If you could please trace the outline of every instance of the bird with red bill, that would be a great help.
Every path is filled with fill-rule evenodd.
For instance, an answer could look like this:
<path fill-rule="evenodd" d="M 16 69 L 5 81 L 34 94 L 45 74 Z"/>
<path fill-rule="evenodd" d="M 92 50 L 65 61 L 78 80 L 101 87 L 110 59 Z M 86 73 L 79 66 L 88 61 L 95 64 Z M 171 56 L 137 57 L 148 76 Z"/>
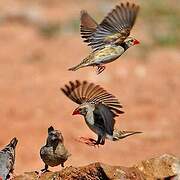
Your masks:
<path fill-rule="evenodd" d="M 119 58 L 125 51 L 131 47 L 140 43 L 138 40 L 132 37 L 129 37 L 131 29 L 132 29 L 135 23 L 137 15 L 139 11 L 139 6 L 133 3 L 126 2 L 128 3 L 121 3 L 114 8 L 102 21 L 99 25 L 85 10 L 81 11 L 81 23 L 80 27 L 81 37 L 85 40 L 83 41 L 89 44 L 87 45 L 91 47 L 93 51 L 77 65 L 68 69 L 71 71 L 75 71 L 81 68 L 90 66 L 97 67 L 97 74 L 100 74 L 105 68 L 105 64 L 112 62 Z"/>
<path fill-rule="evenodd" d="M 89 83 L 86 81 L 81 82 L 77 80 L 74 82 L 70 81 L 69 84 L 66 85 L 62 88 L 61 89 L 64 94 L 70 99 L 80 105 L 73 111 L 72 115 L 81 115 L 83 116 L 88 127 L 98 136 L 97 140 L 90 138 L 81 137 L 79 141 L 91 146 L 105 145 L 105 139 L 108 139 L 112 141 L 117 141 L 117 140 L 142 132 L 136 131 L 121 131 L 114 128 L 115 124 L 115 118 L 124 112 L 121 110 L 122 106 L 116 97 L 105 90 L 100 86 L 93 83 Z"/>

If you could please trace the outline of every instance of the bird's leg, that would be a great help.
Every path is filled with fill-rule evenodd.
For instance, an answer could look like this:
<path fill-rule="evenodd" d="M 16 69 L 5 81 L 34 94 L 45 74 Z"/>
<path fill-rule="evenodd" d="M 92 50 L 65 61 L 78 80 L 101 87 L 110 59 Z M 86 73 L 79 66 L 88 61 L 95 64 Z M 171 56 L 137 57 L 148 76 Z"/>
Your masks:
<path fill-rule="evenodd" d="M 48 167 L 49 166 L 45 164 L 45 168 L 39 171 L 40 172 L 36 171 L 37 175 L 38 173 L 38 178 L 40 178 L 43 173 L 48 172 L 49 172 Z"/>
<path fill-rule="evenodd" d="M 101 140 L 100 144 L 103 145 L 105 144 L 105 140 L 103 138 L 102 141 Z"/>
<path fill-rule="evenodd" d="M 104 145 L 105 141 L 104 137 L 103 137 L 99 135 L 98 136 L 97 143 L 103 145 Z"/>
<path fill-rule="evenodd" d="M 8 175 L 7 179 L 10 180 L 14 179 L 14 175 L 13 174 L 9 174 L 11 175 Z M 1 180 L 1 179 L 0 178 L 0 180 Z"/>
<path fill-rule="evenodd" d="M 50 171 L 48 170 L 48 166 L 49 165 L 45 164 L 45 168 L 40 171 L 43 173 Z"/>
<path fill-rule="evenodd" d="M 64 167 L 64 163 L 61 163 L 61 167 Z"/>
<path fill-rule="evenodd" d="M 76 141 L 83 143 L 84 143 L 90 146 L 96 146 L 97 144 L 96 145 L 97 141 L 91 138 L 79 137 L 81 138 Z"/>
<path fill-rule="evenodd" d="M 14 178 L 14 174 L 13 173 L 14 169 L 11 169 L 9 174 L 7 175 L 7 179 L 10 180 Z M 0 180 L 1 180 L 1 179 L 0 178 Z"/>
<path fill-rule="evenodd" d="M 97 75 L 104 71 L 105 70 L 105 66 L 101 65 L 97 65 L 97 67 L 96 71 Z"/>
<path fill-rule="evenodd" d="M 98 144 L 104 145 L 105 141 L 99 134 L 98 137 L 98 138 L 96 142 L 96 145 L 100 145 Z"/>
<path fill-rule="evenodd" d="M 99 145 L 101 141 L 101 136 L 98 135 L 98 138 L 96 142 L 96 145 Z"/>

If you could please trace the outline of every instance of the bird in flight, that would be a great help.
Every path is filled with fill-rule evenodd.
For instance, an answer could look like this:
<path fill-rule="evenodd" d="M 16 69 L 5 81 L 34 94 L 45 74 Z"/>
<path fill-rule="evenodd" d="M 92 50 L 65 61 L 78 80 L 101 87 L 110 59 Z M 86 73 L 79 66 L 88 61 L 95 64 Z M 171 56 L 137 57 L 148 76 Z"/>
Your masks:
<path fill-rule="evenodd" d="M 97 140 L 95 140 L 91 138 L 83 138 L 85 137 L 80 138 L 80 141 L 87 144 L 92 146 L 99 145 L 104 145 L 105 141 L 105 139 L 108 139 L 114 141 L 121 139 L 134 134 L 140 133 L 141 132 L 127 131 L 120 131 L 114 128 L 115 123 L 115 119 L 118 115 L 123 113 L 122 109 L 121 111 L 122 106 L 116 97 L 109 93 L 101 87 L 98 85 L 93 84 L 95 83 L 89 83 L 86 81 L 81 82 L 77 80 L 74 82 L 70 81 L 69 84 L 65 85 L 65 87 L 61 89 L 66 96 L 79 105 L 73 112 L 73 115 L 83 115 L 86 123 L 89 128 L 95 133 L 96 133 L 98 137 Z"/>
<path fill-rule="evenodd" d="M 134 45 L 139 44 L 139 41 L 132 37 L 129 37 L 131 29 L 133 28 L 139 10 L 139 6 L 133 3 L 126 2 L 128 3 L 122 3 L 118 5 L 104 18 L 100 24 L 98 24 L 85 10 L 81 11 L 81 22 L 80 29 L 81 37 L 85 40 L 83 41 L 89 44 L 87 45 L 91 47 L 93 51 L 84 59 L 77 65 L 73 67 L 69 68 L 69 70 L 74 71 L 84 67 L 90 66 L 97 67 L 97 74 L 100 74 L 105 68 L 105 64 L 109 63 L 117 59 L 129 48 Z"/>

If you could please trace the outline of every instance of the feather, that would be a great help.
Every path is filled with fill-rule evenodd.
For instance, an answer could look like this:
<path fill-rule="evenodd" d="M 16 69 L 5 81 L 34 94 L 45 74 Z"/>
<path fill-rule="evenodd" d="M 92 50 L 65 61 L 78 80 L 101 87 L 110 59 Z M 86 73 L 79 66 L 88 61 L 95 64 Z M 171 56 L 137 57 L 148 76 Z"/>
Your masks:
<path fill-rule="evenodd" d="M 81 20 L 80 30 L 81 36 L 84 40 L 85 38 L 84 42 L 89 42 L 89 37 L 92 36 L 92 35 L 95 31 L 98 24 L 96 22 L 87 12 L 88 11 L 82 10 L 81 13 L 80 22 Z"/>
<path fill-rule="evenodd" d="M 81 82 L 77 80 L 75 82 L 71 82 L 70 80 L 69 84 L 64 86 L 64 88 L 61 88 L 62 92 L 73 101 L 77 103 L 77 104 L 81 104 L 85 102 L 88 102 L 94 104 L 103 104 L 106 106 L 117 115 L 122 113 L 124 112 L 119 109 L 123 107 L 122 106 L 116 97 L 109 93 L 100 86 L 92 83 L 89 83 L 86 81 Z"/>
<path fill-rule="evenodd" d="M 7 178 L 9 174 L 13 172 L 13 168 L 15 160 L 15 150 L 18 140 L 15 138 L 13 138 L 7 146 L 6 144 L 6 147 L 0 151 L 0 177 L 4 177 L 2 178 L 5 179 Z"/>
<path fill-rule="evenodd" d="M 116 6 L 102 21 L 99 25 L 87 14 L 84 10 L 81 16 L 81 34 L 82 36 L 88 44 L 89 47 L 90 45 L 94 51 L 104 48 L 106 44 L 113 43 L 117 44 L 115 43 L 121 44 L 129 35 L 131 30 L 134 25 L 139 9 L 139 6 L 132 3 L 131 5 L 128 1 L 126 4 L 121 3 L 121 4 Z"/>
<path fill-rule="evenodd" d="M 98 120 L 97 115 L 95 114 L 99 114 L 99 117 L 102 117 L 98 119 L 102 119 L 101 120 L 101 121 L 99 120 L 99 123 L 103 124 L 104 129 L 105 133 L 107 133 L 109 135 L 113 135 L 115 121 L 114 116 L 115 118 L 115 114 L 106 106 L 102 104 L 100 104 L 96 106 L 94 113 L 96 116 L 94 119 L 95 119 L 95 126 L 97 123 L 97 118 Z"/>

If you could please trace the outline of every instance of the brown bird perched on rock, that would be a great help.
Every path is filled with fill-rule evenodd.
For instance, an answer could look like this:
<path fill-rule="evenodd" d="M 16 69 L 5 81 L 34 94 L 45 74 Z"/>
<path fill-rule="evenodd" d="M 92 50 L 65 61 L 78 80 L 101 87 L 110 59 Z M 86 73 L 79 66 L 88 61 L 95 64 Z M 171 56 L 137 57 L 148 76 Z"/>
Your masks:
<path fill-rule="evenodd" d="M 92 66 L 97 66 L 97 74 L 100 74 L 105 68 L 104 64 L 110 63 L 118 58 L 129 48 L 134 45 L 139 44 L 139 41 L 134 38 L 129 37 L 131 29 L 132 29 L 136 19 L 139 10 L 139 6 L 128 2 L 126 3 L 122 3 L 118 5 L 104 18 L 99 25 L 86 11 L 81 11 L 81 23 L 80 30 L 82 38 L 86 40 L 83 41 L 89 44 L 88 45 L 92 47 L 93 50 L 88 57 L 85 58 L 82 62 L 75 66 L 68 70 L 75 71 L 82 67 Z"/>
<path fill-rule="evenodd" d="M 64 167 L 64 163 L 68 158 L 71 154 L 68 151 L 64 145 L 64 139 L 61 132 L 59 130 L 55 130 L 52 126 L 48 128 L 48 135 L 46 143 L 46 145 L 41 148 L 40 151 L 40 156 L 43 161 L 45 164 L 45 168 L 41 170 L 41 172 L 45 172 L 48 171 L 48 166 L 54 167 L 55 166 L 62 165 L 60 166 Z"/>
<path fill-rule="evenodd" d="M 74 110 L 73 115 L 79 114 L 84 116 L 85 121 L 88 126 L 92 131 L 98 135 L 98 137 L 97 141 L 93 139 L 89 138 L 81 138 L 81 141 L 84 142 L 89 145 L 99 145 L 99 144 L 103 145 L 105 142 L 106 138 L 110 140 L 115 141 L 140 132 L 126 131 L 121 131 L 114 129 L 115 121 L 115 117 L 124 112 L 121 110 L 122 106 L 116 97 L 109 93 L 101 87 L 92 83 L 89 83 L 86 81 L 81 82 L 77 80 L 74 82 L 70 81 L 68 85 L 65 85 L 65 87 L 61 89 L 65 95 L 78 104 L 79 104 L 79 107 L 78 107 Z"/>
<path fill-rule="evenodd" d="M 9 178 L 10 177 L 10 173 L 13 173 L 15 160 L 15 150 L 18 140 L 15 138 L 13 138 L 7 146 L 6 144 L 6 147 L 0 151 L 0 180 L 5 180 Z"/>

